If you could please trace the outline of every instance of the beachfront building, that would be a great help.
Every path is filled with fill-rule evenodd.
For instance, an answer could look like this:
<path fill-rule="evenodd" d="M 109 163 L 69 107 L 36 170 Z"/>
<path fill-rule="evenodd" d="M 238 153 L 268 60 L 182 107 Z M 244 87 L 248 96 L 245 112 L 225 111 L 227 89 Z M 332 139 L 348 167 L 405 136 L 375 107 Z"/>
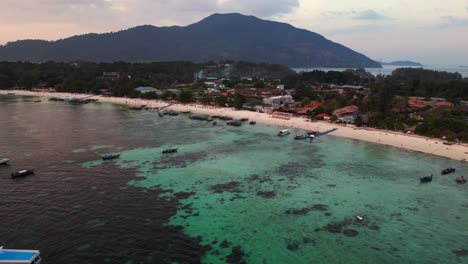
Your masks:
<path fill-rule="evenodd" d="M 269 105 L 276 106 L 280 106 L 286 104 L 290 104 L 294 103 L 293 97 L 290 95 L 283 95 L 281 96 L 277 96 L 266 98 L 263 99 L 263 103 Z"/>
<path fill-rule="evenodd" d="M 134 89 L 134 90 L 142 94 L 150 93 L 151 92 L 155 93 L 159 95 L 163 93 L 161 90 L 151 87 L 145 87 L 141 86 Z"/>
<path fill-rule="evenodd" d="M 120 78 L 120 74 L 116 72 L 103 72 L 101 78 L 101 79 L 108 80 L 115 80 Z"/>
<path fill-rule="evenodd" d="M 332 85 L 330 91 L 335 92 L 339 94 L 358 94 L 369 95 L 371 90 L 363 86 L 357 85 L 342 85 L 340 86 L 336 85 Z"/>
<path fill-rule="evenodd" d="M 349 106 L 335 110 L 333 113 L 335 115 L 340 118 L 341 117 L 348 116 L 352 116 L 358 114 L 359 110 L 359 109 L 356 105 L 352 105 L 350 106 Z"/>

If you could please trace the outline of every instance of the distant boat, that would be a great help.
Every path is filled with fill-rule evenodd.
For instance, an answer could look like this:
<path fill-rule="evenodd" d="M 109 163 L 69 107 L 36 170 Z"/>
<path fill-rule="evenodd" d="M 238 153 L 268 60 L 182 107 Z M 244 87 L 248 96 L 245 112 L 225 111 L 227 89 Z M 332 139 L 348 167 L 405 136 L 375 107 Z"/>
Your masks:
<path fill-rule="evenodd" d="M 36 250 L 25 250 L 9 249 L 5 249 L 2 247 L 0 247 L 0 263 L 11 264 L 15 263 L 20 264 L 40 264 L 41 262 L 40 251 Z"/>
<path fill-rule="evenodd" d="M 160 112 L 158 113 L 159 117 L 163 117 L 164 115 L 164 114 Z"/>
<path fill-rule="evenodd" d="M 106 154 L 102 156 L 102 160 L 111 160 L 119 158 L 121 154 L 120 153 L 118 154 Z"/>
<path fill-rule="evenodd" d="M 40 103 L 42 101 L 40 100 L 35 100 L 32 102 L 36 103 Z"/>
<path fill-rule="evenodd" d="M 191 113 L 191 111 L 183 111 L 180 113 L 187 114 Z"/>
<path fill-rule="evenodd" d="M 443 170 L 442 170 L 441 174 L 444 175 L 452 173 L 456 171 L 456 169 L 451 167 L 447 168 Z"/>
<path fill-rule="evenodd" d="M 6 158 L 2 158 L 4 159 L 0 159 L 0 165 L 7 165 L 7 164 L 10 160 Z"/>
<path fill-rule="evenodd" d="M 15 95 L 15 93 L 7 93 L 7 95 Z"/>
<path fill-rule="evenodd" d="M 239 120 L 242 122 L 246 122 L 250 119 L 246 118 L 243 118 Z"/>
<path fill-rule="evenodd" d="M 297 135 L 293 138 L 296 140 L 308 140 L 306 139 L 312 140 L 314 139 L 314 135 Z"/>
<path fill-rule="evenodd" d="M 210 119 L 210 117 L 206 115 L 193 115 L 189 116 L 190 119 L 195 120 L 206 121 Z"/>
<path fill-rule="evenodd" d="M 14 178 L 26 177 L 26 176 L 34 174 L 34 170 L 22 170 L 11 174 L 11 177 Z"/>
<path fill-rule="evenodd" d="M 256 121 L 250 121 L 250 123 L 248 124 L 252 125 L 256 125 Z"/>
<path fill-rule="evenodd" d="M 226 123 L 226 124 L 230 126 L 239 127 L 242 125 L 242 122 L 238 120 L 233 120 Z"/>
<path fill-rule="evenodd" d="M 222 116 L 218 118 L 225 121 L 227 121 L 233 120 L 233 118 L 228 116 L 227 116 Z"/>
<path fill-rule="evenodd" d="M 464 184 L 468 181 L 462 176 L 458 178 L 455 180 L 455 181 L 460 184 Z"/>
<path fill-rule="evenodd" d="M 427 176 L 420 178 L 420 182 L 424 183 L 429 182 L 431 182 L 433 177 L 433 175 L 429 176 Z"/>
<path fill-rule="evenodd" d="M 165 154 L 174 153 L 178 151 L 178 148 L 167 148 L 163 150 L 162 153 Z"/>
<path fill-rule="evenodd" d="M 290 134 L 290 131 L 286 129 L 284 130 L 279 131 L 278 136 L 282 137 Z"/>
<path fill-rule="evenodd" d="M 177 112 L 173 111 L 169 111 L 168 114 L 170 116 L 177 116 L 180 114 Z"/>

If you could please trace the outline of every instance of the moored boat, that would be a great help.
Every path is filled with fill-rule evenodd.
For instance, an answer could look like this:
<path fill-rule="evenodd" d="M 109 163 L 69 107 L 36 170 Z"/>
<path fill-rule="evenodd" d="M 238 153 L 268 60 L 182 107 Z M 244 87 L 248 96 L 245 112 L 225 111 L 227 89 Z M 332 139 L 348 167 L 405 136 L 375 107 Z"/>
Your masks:
<path fill-rule="evenodd" d="M 242 122 L 246 122 L 250 120 L 247 118 L 241 118 L 240 121 Z"/>
<path fill-rule="evenodd" d="M 22 170 L 11 174 L 11 177 L 14 178 L 26 177 L 26 176 L 34 174 L 34 170 Z"/>
<path fill-rule="evenodd" d="M 230 126 L 239 127 L 242 125 L 242 122 L 238 120 L 233 120 L 226 123 L 226 124 Z"/>
<path fill-rule="evenodd" d="M 178 112 L 174 111 L 169 111 L 168 114 L 170 116 L 177 116 L 180 114 Z"/>
<path fill-rule="evenodd" d="M 441 174 L 445 175 L 448 174 L 455 172 L 457 170 L 454 168 L 451 167 L 447 168 L 443 170 L 442 170 Z"/>
<path fill-rule="evenodd" d="M 252 125 L 256 125 L 256 121 L 250 121 L 250 123 L 248 124 Z"/>
<path fill-rule="evenodd" d="M 21 264 L 40 264 L 41 262 L 40 251 L 38 250 L 27 250 L 9 249 L 5 249 L 2 247 L 0 247 L 0 263 L 9 264 L 14 264 L 12 263 Z"/>
<path fill-rule="evenodd" d="M 7 165 L 7 164 L 10 160 L 6 158 L 2 158 L 4 159 L 0 159 L 0 165 Z"/>
<path fill-rule="evenodd" d="M 162 153 L 165 154 L 174 153 L 178 151 L 178 148 L 167 148 L 163 150 Z"/>
<path fill-rule="evenodd" d="M 314 135 L 297 135 L 293 138 L 296 140 L 312 140 L 314 139 Z"/>
<path fill-rule="evenodd" d="M 468 181 L 463 177 L 465 176 L 462 176 L 454 180 L 458 183 L 461 184 L 464 184 Z"/>
<path fill-rule="evenodd" d="M 206 120 L 210 119 L 210 117 L 206 115 L 192 115 L 188 117 L 193 120 L 208 121 Z"/>
<path fill-rule="evenodd" d="M 433 175 L 429 176 L 425 176 L 420 178 L 420 182 L 424 183 L 427 182 L 431 182 L 433 177 Z"/>
<path fill-rule="evenodd" d="M 118 154 L 106 154 L 102 156 L 102 160 L 111 160 L 119 158 L 121 154 L 120 153 Z"/>
<path fill-rule="evenodd" d="M 290 134 L 290 131 L 286 129 L 284 130 L 279 131 L 278 136 L 282 137 Z"/>
<path fill-rule="evenodd" d="M 218 118 L 225 121 L 227 121 L 233 120 L 233 118 L 228 116 L 227 116 L 222 116 Z"/>

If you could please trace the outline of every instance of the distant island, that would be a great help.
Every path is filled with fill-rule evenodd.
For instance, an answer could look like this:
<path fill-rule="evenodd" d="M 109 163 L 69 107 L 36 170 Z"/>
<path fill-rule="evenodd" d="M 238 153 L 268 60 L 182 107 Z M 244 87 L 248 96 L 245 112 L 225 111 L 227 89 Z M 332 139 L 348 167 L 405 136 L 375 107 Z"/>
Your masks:
<path fill-rule="evenodd" d="M 408 61 L 395 61 L 391 62 L 383 62 L 382 65 L 387 66 L 424 66 L 424 65 L 418 62 Z"/>
<path fill-rule="evenodd" d="M 233 13 L 231 14 L 214 14 L 196 23 L 183 27 L 178 26 L 162 27 L 146 25 L 116 32 L 101 34 L 87 34 L 53 41 L 35 40 L 25 40 L 10 42 L 0 47 L 0 61 L 18 61 L 41 62 L 51 61 L 62 62 L 84 61 L 97 62 L 114 62 L 118 61 L 135 62 L 188 61 L 199 63 L 203 62 L 231 60 L 278 64 L 294 67 L 362 68 L 381 68 L 381 64 L 340 44 L 333 42 L 318 34 L 307 30 L 296 28 L 288 24 L 265 20 L 252 16 Z"/>

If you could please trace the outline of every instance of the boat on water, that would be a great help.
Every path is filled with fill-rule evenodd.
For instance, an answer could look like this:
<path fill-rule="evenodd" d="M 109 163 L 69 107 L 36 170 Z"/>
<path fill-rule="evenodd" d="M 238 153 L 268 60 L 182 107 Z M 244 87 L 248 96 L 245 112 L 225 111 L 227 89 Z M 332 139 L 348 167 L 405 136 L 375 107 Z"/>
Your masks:
<path fill-rule="evenodd" d="M 221 120 L 228 121 L 233 120 L 233 118 L 228 116 L 222 116 L 218 118 Z"/>
<path fill-rule="evenodd" d="M 178 150 L 178 148 L 167 148 L 162 151 L 163 154 L 176 153 Z"/>
<path fill-rule="evenodd" d="M 425 176 L 420 178 L 420 182 L 422 183 L 431 182 L 433 177 L 433 175 L 429 176 Z"/>
<path fill-rule="evenodd" d="M 183 111 L 180 113 L 186 114 L 190 114 L 192 112 L 190 111 Z"/>
<path fill-rule="evenodd" d="M 246 122 L 250 120 L 247 118 L 243 118 L 239 120 L 242 122 Z"/>
<path fill-rule="evenodd" d="M 120 153 L 118 154 L 106 154 L 102 156 L 102 160 L 111 160 L 119 158 L 121 154 Z"/>
<path fill-rule="evenodd" d="M 239 127 L 242 125 L 242 122 L 238 120 L 233 120 L 226 123 L 226 124 L 230 126 Z"/>
<path fill-rule="evenodd" d="M 158 113 L 159 117 L 163 117 L 165 115 L 161 112 Z"/>
<path fill-rule="evenodd" d="M 174 111 L 169 111 L 168 114 L 170 116 L 177 116 L 180 114 L 178 112 Z"/>
<path fill-rule="evenodd" d="M 192 115 L 188 117 L 193 120 L 206 121 L 210 119 L 210 117 L 206 115 Z"/>
<path fill-rule="evenodd" d="M 315 136 L 313 135 L 297 135 L 293 138 L 296 140 L 313 140 Z"/>
<path fill-rule="evenodd" d="M 8 93 L 6 94 L 8 95 L 15 95 L 15 93 L 10 93 L 12 92 Z"/>
<path fill-rule="evenodd" d="M 57 97 L 52 97 L 47 100 L 51 101 L 65 101 L 65 99 Z"/>
<path fill-rule="evenodd" d="M 10 160 L 6 158 L 2 158 L 4 159 L 0 159 L 0 165 L 7 165 L 7 164 Z"/>
<path fill-rule="evenodd" d="M 462 176 L 454 180 L 458 183 L 461 184 L 464 184 L 468 181 L 463 177 L 465 176 Z"/>
<path fill-rule="evenodd" d="M 256 121 L 250 121 L 250 123 L 248 124 L 252 125 L 256 125 Z"/>
<path fill-rule="evenodd" d="M 290 131 L 287 129 L 279 131 L 278 136 L 282 137 L 290 134 Z"/>
<path fill-rule="evenodd" d="M 143 107 L 139 106 L 133 106 L 129 107 L 129 110 L 133 110 L 140 111 L 144 109 Z"/>
<path fill-rule="evenodd" d="M 33 175 L 34 174 L 34 170 L 20 170 L 22 171 L 15 172 L 11 174 L 11 177 L 14 178 L 18 178 L 25 177 L 29 175 Z"/>
<path fill-rule="evenodd" d="M 43 101 L 41 100 L 35 100 L 32 102 L 37 103 L 39 103 Z"/>
<path fill-rule="evenodd" d="M 447 168 L 443 170 L 442 170 L 441 174 L 444 175 L 452 173 L 456 171 L 456 169 L 451 167 Z"/>
<path fill-rule="evenodd" d="M 0 247 L 0 264 L 40 264 L 41 262 L 40 251 L 38 250 L 27 250 L 9 249 L 5 249 L 2 247 Z"/>

